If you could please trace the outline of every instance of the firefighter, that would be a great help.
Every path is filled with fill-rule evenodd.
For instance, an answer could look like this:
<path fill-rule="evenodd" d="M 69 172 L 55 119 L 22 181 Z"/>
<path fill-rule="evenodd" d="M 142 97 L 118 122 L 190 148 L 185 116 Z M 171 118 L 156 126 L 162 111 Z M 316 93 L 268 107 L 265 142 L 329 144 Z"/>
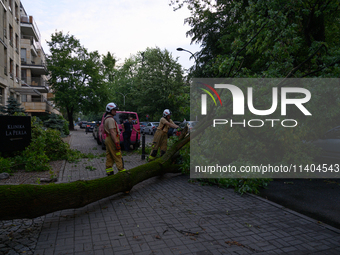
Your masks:
<path fill-rule="evenodd" d="M 165 153 L 167 149 L 167 145 L 168 131 L 170 127 L 175 128 L 176 128 L 180 127 L 176 125 L 171 119 L 171 112 L 168 108 L 163 111 L 163 116 L 160 120 L 160 123 L 155 133 L 152 145 L 152 149 L 151 153 L 149 157 L 149 161 L 150 161 L 154 160 L 157 154 L 159 147 L 160 149 L 160 153 L 162 157 Z"/>
<path fill-rule="evenodd" d="M 114 173 L 113 164 L 116 163 L 117 168 L 119 172 L 126 171 L 121 153 L 120 140 L 120 131 L 118 126 L 114 118 L 118 109 L 117 105 L 114 103 L 109 103 L 106 107 L 106 113 L 104 119 L 104 128 L 106 136 L 105 142 L 106 148 L 106 172 L 108 176 L 113 175 Z"/>

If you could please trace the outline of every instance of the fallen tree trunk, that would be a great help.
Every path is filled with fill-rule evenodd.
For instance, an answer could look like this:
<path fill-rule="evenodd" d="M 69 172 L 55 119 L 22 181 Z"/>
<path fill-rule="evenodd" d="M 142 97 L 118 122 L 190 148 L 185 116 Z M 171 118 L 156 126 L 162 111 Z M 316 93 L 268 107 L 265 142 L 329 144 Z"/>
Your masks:
<path fill-rule="evenodd" d="M 115 175 L 98 179 L 86 181 L 77 181 L 69 183 L 42 185 L 0 185 L 0 220 L 8 220 L 22 218 L 33 218 L 57 211 L 66 209 L 79 208 L 106 197 L 122 192 L 131 190 L 133 186 L 149 178 L 168 173 L 180 173 L 180 165 L 172 164 L 173 158 L 177 151 L 181 148 L 190 140 L 188 136 L 176 143 L 163 157 L 149 163 L 139 166 L 125 172 L 119 173 Z"/>

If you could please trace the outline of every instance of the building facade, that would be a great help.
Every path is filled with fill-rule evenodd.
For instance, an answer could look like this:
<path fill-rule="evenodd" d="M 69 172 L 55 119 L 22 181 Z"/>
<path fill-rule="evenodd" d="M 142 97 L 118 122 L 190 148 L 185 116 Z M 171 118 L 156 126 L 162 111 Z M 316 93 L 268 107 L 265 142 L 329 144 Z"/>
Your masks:
<path fill-rule="evenodd" d="M 58 110 L 54 107 L 53 102 L 48 100 L 49 90 L 46 64 L 45 59 L 45 54 L 40 44 L 41 36 L 33 17 L 27 14 L 23 6 L 19 0 L 0 0 L 1 4 L 0 17 L 3 17 L 0 29 L 0 36 L 3 27 L 5 34 L 1 37 L 0 59 L 4 59 L 2 64 L 0 60 L 0 105 L 5 105 L 8 97 L 13 96 L 19 101 L 27 114 L 38 116 L 52 113 L 60 114 Z"/>
<path fill-rule="evenodd" d="M 20 74 L 20 42 L 19 38 L 20 34 L 20 0 L 0 0 L 0 15 L 1 19 L 0 24 L 0 105 L 5 106 L 8 97 L 12 96 L 17 99 L 18 103 L 21 100 L 20 93 L 14 90 L 21 87 Z"/>

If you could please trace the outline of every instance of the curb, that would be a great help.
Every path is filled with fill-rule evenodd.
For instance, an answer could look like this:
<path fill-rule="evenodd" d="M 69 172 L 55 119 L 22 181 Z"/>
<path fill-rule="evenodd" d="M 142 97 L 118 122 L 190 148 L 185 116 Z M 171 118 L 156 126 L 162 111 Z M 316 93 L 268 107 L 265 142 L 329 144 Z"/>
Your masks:
<path fill-rule="evenodd" d="M 265 202 L 276 207 L 285 211 L 292 214 L 316 224 L 324 228 L 332 231 L 338 234 L 340 234 L 340 229 L 333 227 L 325 223 L 321 222 L 321 224 L 316 220 L 307 216 L 292 210 L 285 207 L 276 203 L 263 198 L 253 194 L 247 193 L 246 194 L 263 202 Z"/>
<path fill-rule="evenodd" d="M 63 160 L 63 162 L 60 170 L 58 174 L 58 181 L 54 183 L 57 183 L 55 184 L 61 183 L 60 180 L 61 177 L 63 176 L 66 165 L 66 160 Z"/>

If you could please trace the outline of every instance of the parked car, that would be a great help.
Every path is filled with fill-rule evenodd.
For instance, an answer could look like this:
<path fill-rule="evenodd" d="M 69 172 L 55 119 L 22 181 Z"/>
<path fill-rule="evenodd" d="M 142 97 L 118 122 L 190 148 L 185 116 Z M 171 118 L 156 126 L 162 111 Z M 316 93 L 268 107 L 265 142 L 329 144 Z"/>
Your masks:
<path fill-rule="evenodd" d="M 94 122 L 88 122 L 86 125 L 85 130 L 86 134 L 89 132 L 93 132 L 94 126 L 97 124 Z"/>
<path fill-rule="evenodd" d="M 144 133 L 148 134 L 152 135 L 150 134 L 154 135 L 158 126 L 159 126 L 159 122 L 149 122 L 144 129 Z"/>
<path fill-rule="evenodd" d="M 86 128 L 84 127 L 86 126 L 83 127 L 83 125 L 84 121 L 80 121 L 78 124 L 80 128 Z"/>
<path fill-rule="evenodd" d="M 96 125 L 94 127 L 93 132 L 93 136 L 95 140 L 96 140 L 98 145 L 102 144 L 101 143 L 101 141 L 99 139 L 99 128 L 101 121 L 96 121 Z"/>
<path fill-rule="evenodd" d="M 122 111 L 117 111 L 115 116 L 114 117 L 117 123 L 121 133 L 120 136 L 120 143 L 122 148 L 124 148 L 124 141 L 122 131 L 122 126 L 123 122 L 128 120 L 129 117 L 132 117 L 133 121 L 133 127 L 138 131 L 140 131 L 140 126 L 138 114 L 136 112 Z M 102 149 L 104 150 L 106 149 L 105 144 L 106 135 L 104 131 L 104 118 L 105 114 L 104 112 L 99 129 L 99 134 L 98 134 L 100 142 L 102 145 Z M 132 130 L 131 139 L 130 137 L 131 144 L 135 150 L 136 149 L 140 146 L 140 136 L 136 131 Z"/>
<path fill-rule="evenodd" d="M 144 129 L 148 123 L 149 122 L 141 122 L 140 125 L 141 131 L 140 131 L 142 135 L 144 133 Z"/>
<path fill-rule="evenodd" d="M 84 128 L 85 130 L 87 123 L 86 121 L 82 121 L 80 127 L 80 128 Z"/>

